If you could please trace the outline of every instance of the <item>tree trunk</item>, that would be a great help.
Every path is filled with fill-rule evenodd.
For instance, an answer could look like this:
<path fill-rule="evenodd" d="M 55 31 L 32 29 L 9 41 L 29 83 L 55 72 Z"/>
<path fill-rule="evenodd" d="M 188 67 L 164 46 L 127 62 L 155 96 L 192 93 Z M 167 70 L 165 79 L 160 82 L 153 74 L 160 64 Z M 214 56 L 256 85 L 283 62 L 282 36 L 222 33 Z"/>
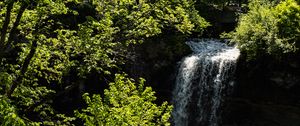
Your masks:
<path fill-rule="evenodd" d="M 12 94 L 17 87 L 22 81 L 24 77 L 30 63 L 30 62 L 34 55 L 36 51 L 37 46 L 37 42 L 35 39 L 32 44 L 32 46 L 30 52 L 26 57 L 24 62 L 22 66 L 21 72 L 19 76 L 17 78 L 13 83 L 9 89 L 6 93 L 6 95 L 9 99 L 10 98 Z"/>
<path fill-rule="evenodd" d="M 2 51 L 4 47 L 3 47 L 5 44 L 5 40 L 7 32 L 8 27 L 10 22 L 11 16 L 11 12 L 14 4 L 14 0 L 11 0 L 8 5 L 6 10 L 6 14 L 5 18 L 1 31 L 0 46 L 0 50 L 1 48 L 0 52 L 1 50 Z"/>
<path fill-rule="evenodd" d="M 10 33 L 9 36 L 8 40 L 5 46 L 4 45 L 5 49 L 5 50 L 9 49 L 12 44 L 12 41 L 14 41 L 14 44 L 12 45 L 16 44 L 16 40 L 15 42 L 14 40 L 16 36 L 17 28 L 19 25 L 19 24 L 24 12 L 28 6 L 27 4 L 23 3 L 21 7 L 18 12 L 17 17 L 14 23 Z"/>

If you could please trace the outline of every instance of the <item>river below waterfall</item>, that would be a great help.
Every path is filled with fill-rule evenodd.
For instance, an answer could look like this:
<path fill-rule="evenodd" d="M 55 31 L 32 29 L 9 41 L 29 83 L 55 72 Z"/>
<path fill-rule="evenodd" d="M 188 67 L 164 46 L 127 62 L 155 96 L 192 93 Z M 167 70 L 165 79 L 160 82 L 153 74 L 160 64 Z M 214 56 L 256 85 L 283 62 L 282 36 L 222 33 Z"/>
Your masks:
<path fill-rule="evenodd" d="M 234 47 L 227 46 L 226 44 L 222 43 L 217 40 L 206 40 L 202 39 L 201 40 L 191 41 L 186 42 L 188 44 L 194 53 L 182 59 L 177 75 L 175 87 L 173 91 L 172 101 L 174 105 L 174 109 L 172 115 L 172 121 L 173 125 L 178 126 L 218 126 L 221 124 L 219 116 L 221 112 L 220 108 L 223 98 L 234 85 L 234 75 L 236 67 L 236 63 L 240 53 L 238 49 Z"/>

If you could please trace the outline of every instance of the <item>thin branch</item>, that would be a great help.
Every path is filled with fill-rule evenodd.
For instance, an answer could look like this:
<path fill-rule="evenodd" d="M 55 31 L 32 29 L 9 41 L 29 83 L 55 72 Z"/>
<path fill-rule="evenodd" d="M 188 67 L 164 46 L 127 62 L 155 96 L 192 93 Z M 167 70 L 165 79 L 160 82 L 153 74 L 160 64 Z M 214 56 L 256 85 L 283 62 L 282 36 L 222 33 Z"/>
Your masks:
<path fill-rule="evenodd" d="M 57 93 L 48 95 L 41 100 L 30 106 L 25 109 L 25 112 L 29 112 L 33 111 L 34 108 L 38 107 L 38 106 L 48 102 L 53 99 L 53 98 L 58 97 L 65 94 L 65 93 L 69 92 L 75 88 L 79 86 L 79 84 L 77 83 L 75 84 L 73 84 L 68 88 L 64 90 Z"/>

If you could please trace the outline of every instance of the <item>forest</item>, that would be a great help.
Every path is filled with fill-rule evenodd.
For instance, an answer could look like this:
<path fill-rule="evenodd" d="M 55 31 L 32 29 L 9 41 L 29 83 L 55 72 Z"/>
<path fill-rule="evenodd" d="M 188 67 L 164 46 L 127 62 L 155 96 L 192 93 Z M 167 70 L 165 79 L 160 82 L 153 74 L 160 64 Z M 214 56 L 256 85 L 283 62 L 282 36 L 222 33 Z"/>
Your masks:
<path fill-rule="evenodd" d="M 300 121 L 300 0 L 295 0 L 0 0 L 0 126 L 54 125 L 119 126 L 144 126 L 153 125 L 198 126 L 300 126 Z M 174 84 L 179 81 L 178 77 L 180 73 L 177 69 L 182 58 L 194 53 L 185 42 L 204 38 L 217 39 L 229 46 L 235 46 L 241 53 L 238 60 L 233 79 L 236 86 L 231 93 L 223 97 L 222 103 L 216 112 L 219 121 L 214 124 L 205 122 L 193 123 L 192 118 L 182 117 L 182 120 L 190 120 L 186 124 L 176 123 L 174 111 L 179 110 L 172 97 L 172 90 L 176 88 Z M 192 111 L 191 108 L 185 111 Z"/>

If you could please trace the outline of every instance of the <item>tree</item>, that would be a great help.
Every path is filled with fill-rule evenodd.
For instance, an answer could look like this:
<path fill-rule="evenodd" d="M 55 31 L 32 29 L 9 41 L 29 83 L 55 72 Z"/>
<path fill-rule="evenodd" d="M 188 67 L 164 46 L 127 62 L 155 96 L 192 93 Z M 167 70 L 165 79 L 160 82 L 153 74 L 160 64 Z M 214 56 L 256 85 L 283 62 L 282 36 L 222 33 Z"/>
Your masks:
<path fill-rule="evenodd" d="M 297 51 L 299 47 L 299 31 L 300 27 L 299 23 L 300 17 L 299 15 L 300 11 L 300 7 L 298 3 L 294 0 L 286 0 L 279 3 L 273 2 L 266 0 L 252 0 L 249 4 L 249 12 L 241 15 L 238 25 L 234 32 L 230 33 L 229 36 L 232 42 L 236 42 L 241 50 L 245 52 L 250 60 L 251 59 L 265 55 L 270 55 L 274 56 L 279 57 L 286 53 L 291 53 Z"/>
<path fill-rule="evenodd" d="M 91 71 L 96 71 L 100 74 L 111 75 L 113 69 L 126 62 L 127 45 L 133 45 L 160 34 L 166 29 L 188 34 L 194 31 L 201 32 L 208 24 L 197 12 L 194 8 L 192 0 L 183 0 L 171 1 L 159 0 L 155 1 L 141 0 L 93 0 L 91 1 L 81 0 L 7 0 L 0 2 L 0 24 L 1 28 L 0 35 L 0 96 L 7 99 L 0 104 L 8 103 L 9 108 L 16 108 L 13 112 L 26 122 L 31 122 L 44 125 L 71 125 L 73 118 L 69 118 L 57 111 L 53 108 L 53 101 L 57 97 L 69 92 L 73 88 L 77 88 Z M 90 13 L 83 12 L 83 9 L 87 9 Z M 78 79 L 71 79 L 67 76 L 72 76 Z M 0 120 L 4 117 L 1 112 Z"/>
<path fill-rule="evenodd" d="M 300 9 L 299 0 L 298 2 L 294 0 L 287 0 L 283 2 L 282 2 L 275 7 L 274 10 L 275 16 L 278 20 L 277 24 L 278 30 L 278 34 L 280 38 L 282 38 L 284 43 L 292 44 L 298 50 L 300 46 L 300 22 L 299 23 L 300 17 Z"/>
<path fill-rule="evenodd" d="M 50 29 L 53 21 L 50 17 L 53 15 L 62 15 L 67 13 L 68 9 L 65 5 L 68 1 L 47 1 L 49 0 L 32 1 L 28 0 L 22 1 L 6 0 L 0 6 L 7 9 L 1 9 L 2 13 L 0 14 L 5 14 L 5 18 L 1 20 L 2 29 L 1 34 L 0 68 L 1 80 L 10 80 L 1 83 L 1 87 L 5 87 L 1 90 L 1 96 L 6 98 L 12 103 L 8 105 L 17 107 L 17 113 L 21 113 L 20 117 L 24 119 L 27 117 L 30 122 L 39 122 L 45 125 L 49 124 L 68 124 L 68 122 L 64 123 L 58 120 L 68 119 L 62 115 L 55 113 L 48 100 L 44 102 L 44 98 L 53 95 L 54 91 L 48 88 L 46 84 L 39 83 L 40 79 L 44 78 L 48 81 L 54 80 L 59 81 L 62 70 L 61 65 L 60 59 L 51 66 L 49 64 L 49 60 L 55 52 L 50 52 L 54 47 L 49 44 L 51 39 L 49 36 L 51 31 Z M 38 116 L 33 120 L 34 115 Z M 37 121 L 42 120 L 44 121 Z"/>
<path fill-rule="evenodd" d="M 2 125 L 6 126 L 11 125 L 25 126 L 26 125 L 24 120 L 22 119 L 16 114 L 15 109 L 12 105 L 9 104 L 8 100 L 1 96 L 0 97 L 0 122 L 2 122 L 1 126 Z"/>
<path fill-rule="evenodd" d="M 88 94 L 84 94 L 83 96 L 88 106 L 87 108 L 82 110 L 82 112 L 76 111 L 76 116 L 80 118 L 84 121 L 84 125 L 91 126 L 98 125 L 96 126 L 107 125 L 129 125 L 133 126 L 144 125 L 171 125 L 168 121 L 170 117 L 172 106 L 167 105 L 167 102 L 165 102 L 160 106 L 158 106 L 154 103 L 153 103 L 156 98 L 154 95 L 155 92 L 149 87 L 144 88 L 144 80 L 141 78 L 137 86 L 133 79 L 131 79 L 122 74 L 116 74 L 115 82 L 111 83 L 109 89 L 106 89 L 104 95 L 106 96 L 102 99 L 99 95 L 93 95 L 91 99 Z"/>

